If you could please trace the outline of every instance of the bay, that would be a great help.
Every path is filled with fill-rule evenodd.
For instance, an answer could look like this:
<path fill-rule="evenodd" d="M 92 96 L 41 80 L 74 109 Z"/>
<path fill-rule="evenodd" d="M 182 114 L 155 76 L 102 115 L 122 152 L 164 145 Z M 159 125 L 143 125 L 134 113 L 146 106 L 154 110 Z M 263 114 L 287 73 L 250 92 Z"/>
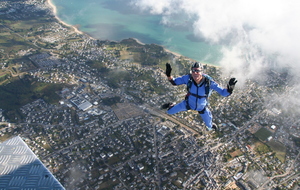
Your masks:
<path fill-rule="evenodd" d="M 170 21 L 166 24 L 162 24 L 162 15 L 153 15 L 148 12 L 140 10 L 130 4 L 130 1 L 126 0 L 51 0 L 56 7 L 57 12 L 56 13 L 59 18 L 66 23 L 75 26 L 81 31 L 88 34 L 92 37 L 101 40 L 121 41 L 122 39 L 135 38 L 139 40 L 140 42 L 148 44 L 158 44 L 171 51 L 201 62 L 218 66 L 217 65 L 222 55 L 220 51 L 221 46 L 209 44 L 204 40 L 193 35 L 192 22 L 194 21 L 184 13 L 176 15 L 176 18 Z"/>

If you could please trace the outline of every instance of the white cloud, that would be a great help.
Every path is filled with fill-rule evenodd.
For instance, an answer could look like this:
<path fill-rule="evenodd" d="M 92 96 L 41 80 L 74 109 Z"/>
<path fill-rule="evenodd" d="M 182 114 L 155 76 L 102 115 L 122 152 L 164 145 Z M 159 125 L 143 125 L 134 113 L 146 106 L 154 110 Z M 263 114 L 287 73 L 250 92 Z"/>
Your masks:
<path fill-rule="evenodd" d="M 131 2 L 133 3 L 132 4 L 141 8 L 145 11 L 148 11 L 153 14 L 166 14 L 167 10 L 168 11 L 172 4 L 173 0 L 169 0 L 157 1 L 139 0 L 135 0 Z"/>
<path fill-rule="evenodd" d="M 226 42 L 227 46 L 223 48 L 224 58 L 220 63 L 224 68 L 225 73 L 237 75 L 243 82 L 247 78 L 251 78 L 255 77 L 265 68 L 267 68 L 270 63 L 275 64 L 279 67 L 283 67 L 287 66 L 292 67 L 294 72 L 300 71 L 300 56 L 299 52 L 300 46 L 300 22 L 297 20 L 300 19 L 300 1 L 296 0 L 241 0 L 213 0 L 209 1 L 203 0 L 132 0 L 132 3 L 145 11 L 149 11 L 154 14 L 162 15 L 162 19 L 163 23 L 173 23 L 167 21 L 173 19 L 178 14 L 185 13 L 193 23 L 193 27 L 194 35 L 205 39 L 211 43 L 222 43 Z"/>

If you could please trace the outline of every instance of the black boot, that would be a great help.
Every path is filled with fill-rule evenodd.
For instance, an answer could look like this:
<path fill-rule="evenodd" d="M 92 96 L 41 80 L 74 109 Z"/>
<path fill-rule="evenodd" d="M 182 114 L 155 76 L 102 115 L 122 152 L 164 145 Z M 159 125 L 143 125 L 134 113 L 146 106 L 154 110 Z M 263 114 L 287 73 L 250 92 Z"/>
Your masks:
<path fill-rule="evenodd" d="M 218 126 L 214 123 L 212 124 L 212 128 L 214 131 L 218 131 L 219 130 Z"/>
<path fill-rule="evenodd" d="M 169 109 L 175 105 L 172 103 L 166 103 L 162 105 L 161 108 L 164 109 Z"/>

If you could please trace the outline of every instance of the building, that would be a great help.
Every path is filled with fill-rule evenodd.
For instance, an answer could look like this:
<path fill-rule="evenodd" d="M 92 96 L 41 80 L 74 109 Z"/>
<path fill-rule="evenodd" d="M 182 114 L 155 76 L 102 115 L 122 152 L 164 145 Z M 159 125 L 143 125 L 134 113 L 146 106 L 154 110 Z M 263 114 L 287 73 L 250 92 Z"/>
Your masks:
<path fill-rule="evenodd" d="M 93 106 L 90 102 L 85 99 L 81 97 L 73 97 L 73 98 L 69 100 L 79 109 L 83 111 L 85 111 L 92 107 Z"/>

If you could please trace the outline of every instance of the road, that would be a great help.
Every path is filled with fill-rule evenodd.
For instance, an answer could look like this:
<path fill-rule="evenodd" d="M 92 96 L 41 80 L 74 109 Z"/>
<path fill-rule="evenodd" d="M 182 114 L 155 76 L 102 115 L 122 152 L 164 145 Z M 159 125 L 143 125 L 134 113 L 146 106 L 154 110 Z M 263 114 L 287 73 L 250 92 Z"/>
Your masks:
<path fill-rule="evenodd" d="M 294 168 L 295 164 L 299 158 L 300 154 L 300 151 L 297 156 L 293 162 L 293 165 L 292 163 L 291 167 L 288 168 L 284 174 L 274 176 L 269 178 L 258 190 L 270 189 L 270 187 L 265 187 L 267 188 L 263 187 L 268 184 L 270 182 L 275 178 L 285 177 L 285 176 L 289 175 Z"/>
<path fill-rule="evenodd" d="M 182 127 L 186 128 L 188 130 L 192 131 L 193 134 L 199 134 L 199 132 L 189 126 L 186 125 L 177 120 L 171 116 L 162 111 L 152 107 L 147 104 L 142 105 L 147 108 L 146 109 L 150 112 L 148 113 L 150 113 L 159 117 L 163 117 L 181 126 Z"/>

